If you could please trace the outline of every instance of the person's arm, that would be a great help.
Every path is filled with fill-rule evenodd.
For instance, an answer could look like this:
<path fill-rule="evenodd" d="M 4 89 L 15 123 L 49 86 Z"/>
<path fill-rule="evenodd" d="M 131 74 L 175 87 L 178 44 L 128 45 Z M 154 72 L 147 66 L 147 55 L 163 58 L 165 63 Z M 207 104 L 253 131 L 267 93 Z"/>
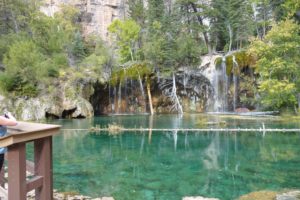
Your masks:
<path fill-rule="evenodd" d="M 7 126 L 13 126 L 17 125 L 17 120 L 10 114 L 12 113 L 6 113 L 6 117 L 4 116 L 0 116 L 0 125 Z"/>

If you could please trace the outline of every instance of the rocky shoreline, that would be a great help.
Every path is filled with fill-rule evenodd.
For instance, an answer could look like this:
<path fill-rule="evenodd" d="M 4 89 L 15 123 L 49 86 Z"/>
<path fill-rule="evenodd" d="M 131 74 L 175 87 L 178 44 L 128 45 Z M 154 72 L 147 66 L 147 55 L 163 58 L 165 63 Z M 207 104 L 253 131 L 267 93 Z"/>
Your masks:
<path fill-rule="evenodd" d="M 261 199 L 268 200 L 300 200 L 300 190 L 288 190 L 279 192 L 271 191 L 257 191 L 246 194 L 236 199 L 237 200 L 263 200 Z M 54 189 L 53 198 L 55 200 L 114 200 L 114 198 L 112 197 L 102 197 L 94 198 L 87 196 L 76 194 L 69 192 L 58 192 Z M 215 198 L 210 198 L 199 196 L 190 196 L 186 197 L 183 197 L 182 200 L 219 200 L 221 199 Z M 35 195 L 34 190 L 27 194 L 27 200 L 33 200 L 35 199 Z"/>
<path fill-rule="evenodd" d="M 54 190 L 53 193 L 53 200 L 114 200 L 114 198 L 112 197 L 102 197 L 94 198 L 87 196 L 82 195 L 69 192 L 57 192 L 57 190 Z M 34 190 L 27 193 L 27 200 L 35 200 L 35 192 Z"/>

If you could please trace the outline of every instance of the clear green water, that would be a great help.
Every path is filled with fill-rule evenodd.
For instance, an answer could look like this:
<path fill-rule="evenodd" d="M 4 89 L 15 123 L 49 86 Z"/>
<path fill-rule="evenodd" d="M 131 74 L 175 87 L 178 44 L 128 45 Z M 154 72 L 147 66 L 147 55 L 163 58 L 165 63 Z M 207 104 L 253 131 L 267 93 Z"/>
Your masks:
<path fill-rule="evenodd" d="M 153 132 L 150 139 L 148 132 L 126 133 L 116 136 L 110 136 L 106 134 L 91 134 L 87 131 L 62 131 L 59 135 L 55 136 L 53 141 L 54 167 L 54 187 L 60 191 L 73 191 L 94 197 L 112 196 L 117 200 L 180 200 L 185 196 L 197 196 L 214 197 L 226 200 L 234 199 L 249 192 L 261 190 L 280 190 L 286 188 L 300 188 L 300 133 L 268 133 L 263 136 L 261 132 L 253 133 L 205 133 L 195 132 L 189 133 L 179 132 L 175 134 L 171 132 Z M 105 125 L 115 122 L 126 127 L 182 128 L 197 128 L 218 127 L 218 125 L 207 125 L 207 122 L 226 121 L 226 128 L 235 127 L 260 128 L 264 122 L 266 128 L 300 128 L 300 121 L 294 120 L 281 121 L 276 118 L 247 118 L 198 115 L 186 115 L 182 117 L 170 115 L 155 116 L 152 120 L 149 116 L 116 116 L 79 120 L 62 120 L 50 122 L 62 124 L 64 128 L 89 128 L 98 124 Z"/>

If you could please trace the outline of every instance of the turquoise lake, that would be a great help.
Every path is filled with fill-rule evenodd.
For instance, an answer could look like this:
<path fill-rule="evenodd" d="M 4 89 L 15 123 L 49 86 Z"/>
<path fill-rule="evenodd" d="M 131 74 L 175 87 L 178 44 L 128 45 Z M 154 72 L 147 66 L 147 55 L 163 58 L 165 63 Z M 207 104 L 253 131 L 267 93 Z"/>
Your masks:
<path fill-rule="evenodd" d="M 89 129 L 94 126 L 106 126 L 112 123 L 116 123 L 128 128 L 138 127 L 169 128 L 274 128 L 300 128 L 300 120 L 282 120 L 278 117 L 245 117 L 226 115 L 173 115 L 160 115 L 152 117 L 145 115 L 95 117 L 91 119 L 65 120 L 58 120 L 49 122 L 62 125 L 62 132 L 53 138 L 54 188 L 60 191 L 76 192 L 93 197 L 111 196 L 118 200 L 180 200 L 185 196 L 196 196 L 213 197 L 225 200 L 235 199 L 242 195 L 255 191 L 266 190 L 278 191 L 279 190 L 300 188 L 300 133 L 290 133 L 236 132 L 161 132 L 157 131 L 149 132 L 126 132 L 119 135 L 112 136 L 107 133 L 90 133 Z M 86 130 L 65 130 L 67 129 L 88 129 Z"/>

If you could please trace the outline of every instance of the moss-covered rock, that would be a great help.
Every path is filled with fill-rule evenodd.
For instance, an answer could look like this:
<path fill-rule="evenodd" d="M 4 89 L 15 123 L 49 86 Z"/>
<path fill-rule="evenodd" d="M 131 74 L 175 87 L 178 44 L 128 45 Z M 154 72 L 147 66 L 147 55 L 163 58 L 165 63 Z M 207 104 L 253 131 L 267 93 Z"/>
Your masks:
<path fill-rule="evenodd" d="M 237 199 L 239 200 L 275 200 L 276 198 L 277 192 L 273 191 L 269 191 L 265 190 L 267 191 L 258 191 L 252 192 L 248 194 L 242 196 Z"/>
<path fill-rule="evenodd" d="M 222 57 L 219 57 L 215 59 L 215 68 L 217 69 L 221 69 L 222 68 L 222 64 L 223 60 L 222 62 Z"/>
<path fill-rule="evenodd" d="M 249 67 L 253 67 L 254 66 L 255 58 L 250 54 L 249 54 L 245 51 L 238 51 L 226 56 L 226 71 L 227 75 L 234 74 L 236 75 L 240 73 L 239 72 L 243 70 L 243 68 Z M 233 57 L 234 57 L 237 64 L 238 70 L 234 69 L 234 61 Z M 216 67 L 218 67 L 217 64 Z"/>

